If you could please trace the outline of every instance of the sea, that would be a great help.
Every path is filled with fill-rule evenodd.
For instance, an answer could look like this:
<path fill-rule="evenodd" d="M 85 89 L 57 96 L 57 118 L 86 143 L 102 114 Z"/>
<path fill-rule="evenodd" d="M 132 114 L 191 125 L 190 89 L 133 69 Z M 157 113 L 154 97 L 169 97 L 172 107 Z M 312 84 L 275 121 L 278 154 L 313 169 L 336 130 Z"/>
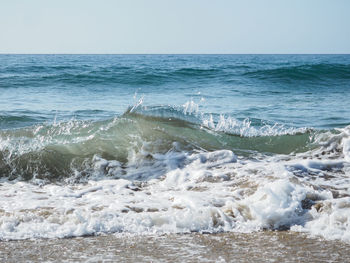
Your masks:
<path fill-rule="evenodd" d="M 311 260 L 335 262 L 350 259 L 350 55 L 4 55 L 0 56 L 0 257 L 9 261 L 28 260 L 85 260 L 99 261 L 106 257 L 111 260 L 128 261 L 190 262 L 209 261 L 223 262 L 282 261 Z"/>

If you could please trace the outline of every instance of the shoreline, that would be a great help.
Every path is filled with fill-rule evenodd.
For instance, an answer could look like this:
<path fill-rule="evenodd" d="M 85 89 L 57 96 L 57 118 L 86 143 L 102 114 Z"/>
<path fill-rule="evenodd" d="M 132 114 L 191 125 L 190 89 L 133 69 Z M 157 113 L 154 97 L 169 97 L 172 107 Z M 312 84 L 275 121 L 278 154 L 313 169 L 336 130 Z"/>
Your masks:
<path fill-rule="evenodd" d="M 10 262 L 42 262 L 47 261 L 56 262 L 149 262 L 268 262 L 344 262 L 350 259 L 350 244 L 338 241 L 330 241 L 319 238 L 310 238 L 304 234 L 287 231 L 264 231 L 247 234 L 237 233 L 202 234 L 196 233 L 187 234 L 147 235 L 136 235 L 114 234 L 61 239 L 44 239 L 13 241 L 0 241 L 0 259 Z"/>

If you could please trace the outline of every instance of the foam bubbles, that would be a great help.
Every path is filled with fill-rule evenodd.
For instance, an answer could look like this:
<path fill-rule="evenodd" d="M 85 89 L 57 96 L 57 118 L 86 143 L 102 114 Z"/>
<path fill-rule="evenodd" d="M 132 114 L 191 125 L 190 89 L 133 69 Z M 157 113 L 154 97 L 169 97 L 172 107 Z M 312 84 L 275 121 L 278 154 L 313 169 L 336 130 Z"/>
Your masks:
<path fill-rule="evenodd" d="M 330 160 L 306 160 L 297 156 L 291 159 L 284 156 L 273 156 L 256 159 L 249 159 L 237 156 L 229 149 L 209 152 L 169 152 L 152 156 L 156 161 L 147 168 L 149 172 L 153 171 L 157 176 L 135 176 L 146 171 L 131 164 L 129 173 L 122 175 L 120 162 L 110 161 L 96 155 L 93 161 L 96 174 L 105 173 L 106 169 L 115 175 L 114 179 L 96 176 L 82 184 L 50 184 L 38 185 L 27 182 L 2 182 L 0 205 L 0 240 L 32 238 L 57 238 L 119 232 L 140 234 L 204 232 L 216 233 L 224 231 L 249 232 L 267 229 L 276 230 L 290 229 L 294 231 L 301 231 L 331 239 L 338 239 L 350 242 L 349 233 L 350 181 L 346 174 L 332 173 L 337 180 L 330 181 L 325 177 L 311 177 L 317 172 L 331 172 L 329 165 Z M 345 162 L 336 169 L 343 171 L 348 166 Z M 299 174 L 301 169 L 305 174 Z"/>
<path fill-rule="evenodd" d="M 313 235 L 350 242 L 349 230 L 350 198 L 349 127 L 332 132 L 320 133 L 314 143 L 314 148 L 298 153 L 284 154 L 266 154 L 262 151 L 242 156 L 231 149 L 222 149 L 230 140 L 225 141 L 218 147 L 201 148 L 200 140 L 206 136 L 212 141 L 219 140 L 221 135 L 216 133 L 214 137 L 209 132 L 194 128 L 186 123 L 181 127 L 181 133 L 167 122 L 157 122 L 129 117 L 94 124 L 90 122 L 71 122 L 16 131 L 2 134 L 0 144 L 3 154 L 2 163 L 8 156 L 13 173 L 18 172 L 21 164 L 29 164 L 37 154 L 50 162 L 37 163 L 36 169 L 46 168 L 42 164 L 52 164 L 49 170 L 43 170 L 44 175 L 47 171 L 57 171 L 57 166 L 66 161 L 66 156 L 73 156 L 68 163 L 70 176 L 60 181 L 48 183 L 34 176 L 31 181 L 26 181 L 2 179 L 0 190 L 0 240 L 35 238 L 58 238 L 106 233 L 134 233 L 138 234 L 203 232 L 214 233 L 225 231 L 238 232 L 248 232 L 266 230 L 282 230 L 301 231 Z M 240 134 L 249 137 L 256 127 L 252 127 L 249 121 L 241 122 L 223 117 L 217 124 L 209 120 L 208 125 L 214 125 L 212 129 L 233 129 L 240 126 Z M 252 144 L 256 138 L 242 138 Z M 111 143 L 110 138 L 119 139 L 118 143 Z M 16 163 L 18 155 L 22 158 L 22 163 Z M 33 175 L 40 170 L 27 170 Z M 44 155 L 54 151 L 55 155 Z M 74 162 L 79 162 L 79 166 L 75 167 Z M 232 143 L 244 143 L 237 140 Z"/>

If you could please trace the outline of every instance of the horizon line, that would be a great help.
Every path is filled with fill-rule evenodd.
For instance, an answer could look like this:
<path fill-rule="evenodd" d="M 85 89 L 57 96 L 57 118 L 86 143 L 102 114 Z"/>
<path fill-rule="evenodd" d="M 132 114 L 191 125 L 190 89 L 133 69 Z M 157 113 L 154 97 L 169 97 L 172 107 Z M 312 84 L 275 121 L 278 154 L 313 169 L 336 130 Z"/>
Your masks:
<path fill-rule="evenodd" d="M 350 53 L 64 53 L 66 52 L 58 53 L 11 53 L 13 52 L 8 53 L 4 53 L 0 52 L 0 55 L 350 55 Z"/>

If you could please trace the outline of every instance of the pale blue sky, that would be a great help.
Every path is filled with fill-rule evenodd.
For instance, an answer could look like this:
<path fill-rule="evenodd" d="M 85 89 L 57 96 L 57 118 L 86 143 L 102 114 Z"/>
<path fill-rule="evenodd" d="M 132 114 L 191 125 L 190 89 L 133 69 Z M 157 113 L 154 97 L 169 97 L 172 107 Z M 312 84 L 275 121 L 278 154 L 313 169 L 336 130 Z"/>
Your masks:
<path fill-rule="evenodd" d="M 0 53 L 350 53 L 350 0 L 171 0 L 24 0 L 0 0 Z"/>

